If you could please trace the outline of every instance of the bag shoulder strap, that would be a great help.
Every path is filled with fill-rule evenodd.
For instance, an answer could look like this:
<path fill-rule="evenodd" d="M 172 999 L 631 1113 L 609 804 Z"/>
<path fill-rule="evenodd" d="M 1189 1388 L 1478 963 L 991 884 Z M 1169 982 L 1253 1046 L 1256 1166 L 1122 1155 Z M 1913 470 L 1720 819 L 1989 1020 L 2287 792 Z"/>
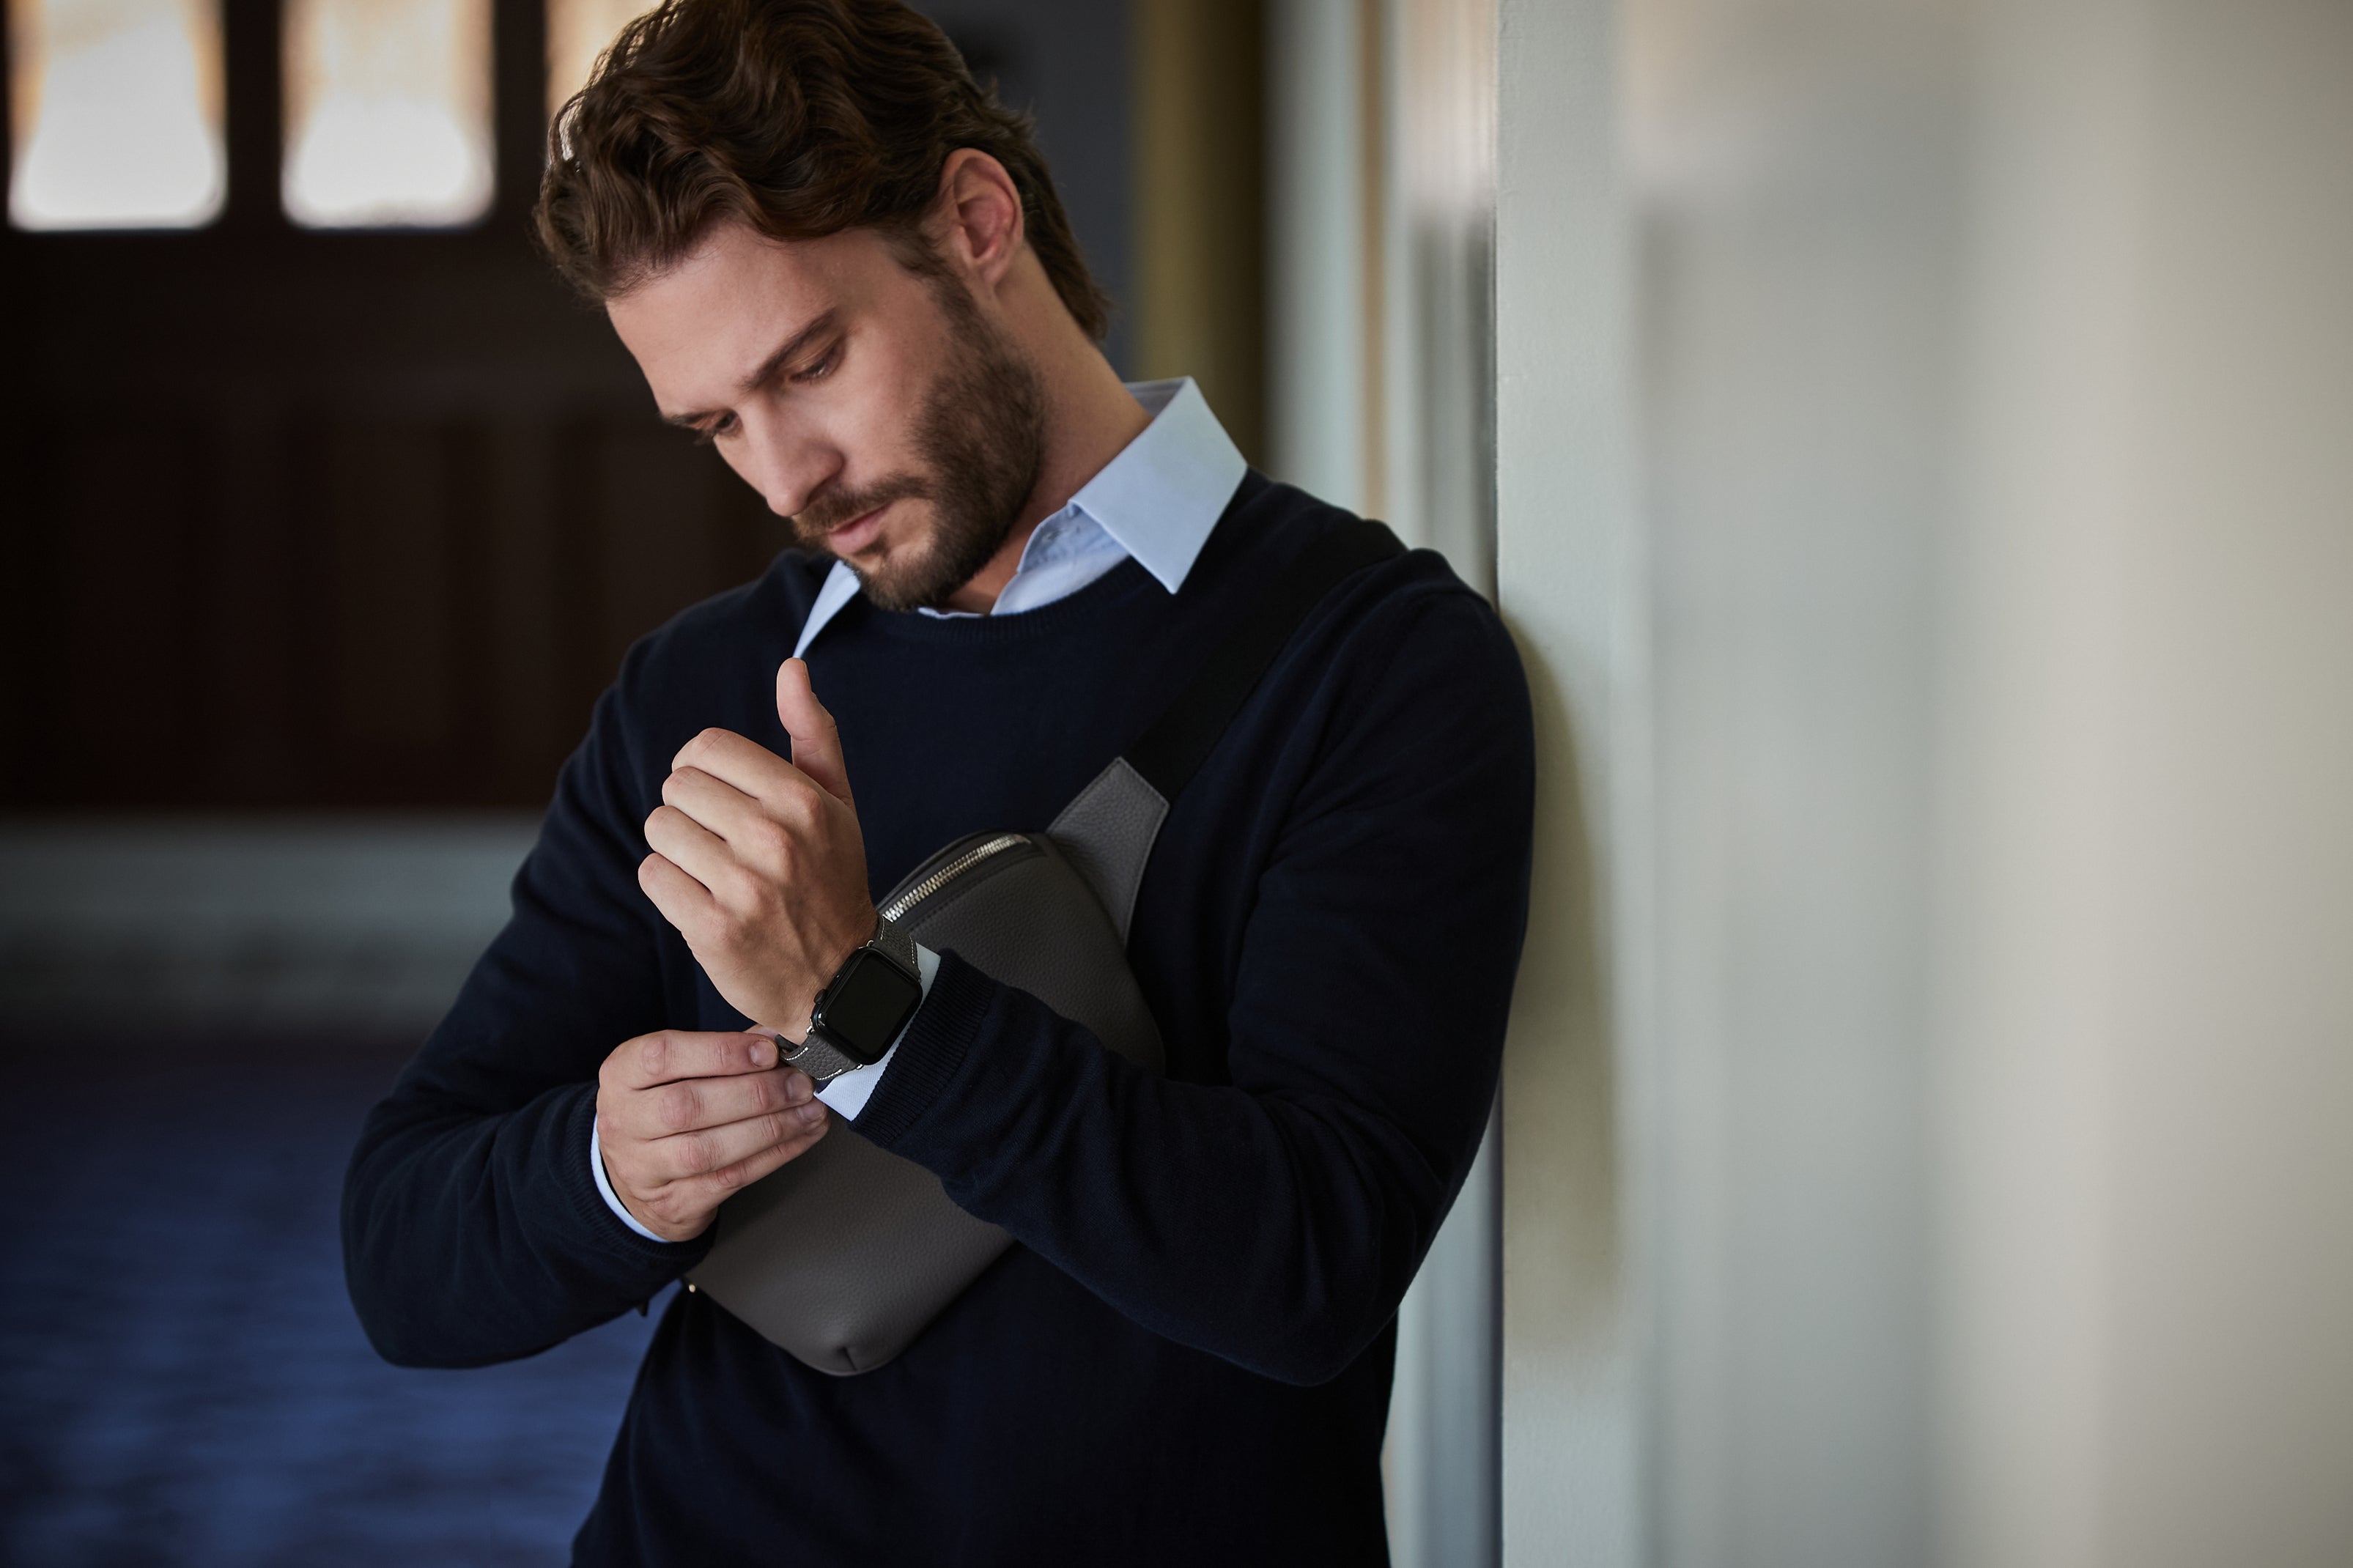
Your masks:
<path fill-rule="evenodd" d="M 1269 584 L 1239 625 L 1215 647 L 1185 688 L 1127 752 L 1109 764 L 1060 814 L 1047 832 L 1094 890 L 1124 942 L 1138 889 L 1160 827 L 1172 804 L 1194 776 L 1300 625 L 1338 584 L 1364 568 L 1403 553 L 1404 547 L 1382 522 L 1353 518 L 1319 537 Z"/>

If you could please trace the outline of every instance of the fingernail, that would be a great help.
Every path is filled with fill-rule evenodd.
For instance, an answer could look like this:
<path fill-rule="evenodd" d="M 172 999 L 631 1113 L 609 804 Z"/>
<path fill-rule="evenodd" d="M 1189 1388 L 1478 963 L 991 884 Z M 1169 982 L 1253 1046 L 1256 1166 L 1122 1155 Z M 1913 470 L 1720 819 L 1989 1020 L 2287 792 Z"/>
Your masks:
<path fill-rule="evenodd" d="M 749 1047 L 749 1059 L 752 1066 L 756 1068 L 768 1067 L 776 1059 L 775 1044 L 765 1037 L 754 1037 Z"/>
<path fill-rule="evenodd" d="M 786 1089 L 788 1103 L 797 1104 L 809 1099 L 813 1092 L 813 1082 L 807 1075 L 797 1070 L 787 1072 Z"/>
<path fill-rule="evenodd" d="M 813 1100 L 799 1108 L 797 1113 L 802 1123 L 813 1125 L 824 1118 L 826 1108 L 821 1101 Z"/>

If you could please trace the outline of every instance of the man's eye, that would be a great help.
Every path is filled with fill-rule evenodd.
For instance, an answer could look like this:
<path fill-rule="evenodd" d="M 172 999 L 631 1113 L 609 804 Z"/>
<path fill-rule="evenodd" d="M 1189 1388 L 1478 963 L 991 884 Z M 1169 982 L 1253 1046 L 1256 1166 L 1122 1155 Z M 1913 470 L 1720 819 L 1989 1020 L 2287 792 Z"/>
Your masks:
<path fill-rule="evenodd" d="M 695 443 L 700 446 L 710 446 L 718 438 L 733 433 L 736 427 L 735 416 L 729 414 L 696 430 L 694 437 Z"/>
<path fill-rule="evenodd" d="M 829 374 L 839 363 L 841 349 L 838 341 L 820 358 L 794 374 L 792 378 L 795 383 L 804 384 L 819 380 Z"/>

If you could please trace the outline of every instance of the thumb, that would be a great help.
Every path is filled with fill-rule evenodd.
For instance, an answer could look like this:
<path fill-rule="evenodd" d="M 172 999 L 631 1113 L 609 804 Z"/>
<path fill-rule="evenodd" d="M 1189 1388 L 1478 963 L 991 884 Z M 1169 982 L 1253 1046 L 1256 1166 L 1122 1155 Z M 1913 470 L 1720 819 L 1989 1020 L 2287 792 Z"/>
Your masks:
<path fill-rule="evenodd" d="M 816 697 L 805 662 L 796 658 L 785 661 L 778 669 L 776 690 L 778 716 L 791 741 L 791 762 L 826 791 L 847 805 L 852 800 L 836 721 Z"/>

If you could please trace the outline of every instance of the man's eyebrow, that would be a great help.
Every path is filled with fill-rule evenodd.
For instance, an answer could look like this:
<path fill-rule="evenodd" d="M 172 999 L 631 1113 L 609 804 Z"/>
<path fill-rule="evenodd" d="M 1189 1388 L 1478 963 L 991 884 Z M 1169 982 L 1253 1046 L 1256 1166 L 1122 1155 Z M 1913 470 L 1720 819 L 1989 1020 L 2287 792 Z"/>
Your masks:
<path fill-rule="evenodd" d="M 838 324 L 838 310 L 831 309 L 824 310 L 785 341 L 739 384 L 739 391 L 749 393 L 765 383 L 779 368 L 800 355 L 813 342 L 835 329 Z M 703 410 L 664 415 L 664 423 L 694 429 L 723 410 Z"/>

